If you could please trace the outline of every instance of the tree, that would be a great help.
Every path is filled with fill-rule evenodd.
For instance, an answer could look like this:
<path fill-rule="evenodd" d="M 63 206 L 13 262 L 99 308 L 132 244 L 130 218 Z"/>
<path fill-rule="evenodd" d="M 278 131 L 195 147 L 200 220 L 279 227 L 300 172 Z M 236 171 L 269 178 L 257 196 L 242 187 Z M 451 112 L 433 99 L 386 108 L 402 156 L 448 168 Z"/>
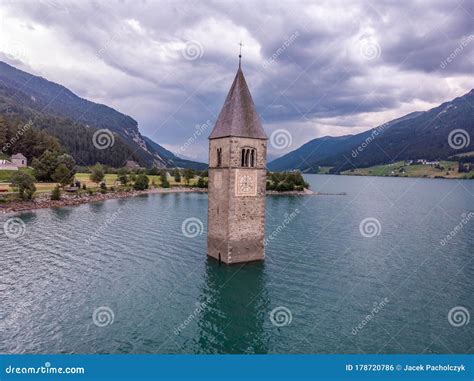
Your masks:
<path fill-rule="evenodd" d="M 199 178 L 196 185 L 199 188 L 207 188 L 208 186 L 207 182 L 205 181 L 204 181 L 203 177 L 199 177 Z"/>
<path fill-rule="evenodd" d="M 144 174 L 139 174 L 136 179 L 136 180 L 134 184 L 134 189 L 137 190 L 143 190 L 148 189 L 149 185 L 149 178 Z"/>
<path fill-rule="evenodd" d="M 76 168 L 75 164 L 76 164 L 74 159 L 71 155 L 67 154 L 62 154 L 57 157 L 57 165 L 64 165 L 70 172 L 73 178 L 76 173 Z"/>
<path fill-rule="evenodd" d="M 22 199 L 31 200 L 36 190 L 35 183 L 35 178 L 27 172 L 19 171 L 12 175 L 10 180 L 11 182 L 11 186 L 18 188 L 19 196 Z"/>
<path fill-rule="evenodd" d="M 98 164 L 95 165 L 95 166 L 91 168 L 90 180 L 98 184 L 104 179 L 105 175 L 102 165 Z"/>
<path fill-rule="evenodd" d="M 68 169 L 73 170 L 76 164 L 74 159 L 71 155 L 67 154 L 62 154 L 57 156 L 57 161 L 58 165 L 60 164 L 64 164 Z"/>
<path fill-rule="evenodd" d="M 177 169 L 174 169 L 173 174 L 175 182 L 180 183 L 181 181 L 181 175 L 179 169 L 175 168 Z"/>
<path fill-rule="evenodd" d="M 61 191 L 59 185 L 56 185 L 56 186 L 53 190 L 51 194 L 51 200 L 60 200 L 61 198 Z"/>
<path fill-rule="evenodd" d="M 155 176 L 160 174 L 160 172 L 157 167 L 153 167 L 147 171 L 148 176 L 149 175 L 153 175 Z"/>
<path fill-rule="evenodd" d="M 127 185 L 128 181 L 128 177 L 127 176 L 128 172 L 126 168 L 120 168 L 117 172 L 117 180 L 123 185 Z"/>
<path fill-rule="evenodd" d="M 54 172 L 51 177 L 53 181 L 58 183 L 62 186 L 64 186 L 71 183 L 74 179 L 74 174 L 71 170 L 67 168 L 65 164 L 61 164 L 56 167 L 56 168 Z"/>
<path fill-rule="evenodd" d="M 309 184 L 305 182 L 304 178 L 299 171 L 290 172 L 267 173 L 267 183 L 266 187 L 268 190 L 285 191 L 289 191 L 296 190 L 300 191 L 305 189 L 303 188 L 309 188 Z"/>
<path fill-rule="evenodd" d="M 165 170 L 161 171 L 160 176 L 161 186 L 164 188 L 169 188 L 170 186 L 169 181 L 168 183 L 167 174 Z"/>
<path fill-rule="evenodd" d="M 35 176 L 38 181 L 52 181 L 52 176 L 57 166 L 57 161 L 58 153 L 47 150 L 46 149 L 40 157 L 33 160 L 32 165 L 34 169 Z"/>
<path fill-rule="evenodd" d="M 7 138 L 8 132 L 8 128 L 7 123 L 3 117 L 1 115 L 0 117 L 0 149 L 3 153 L 4 152 L 7 150 L 3 148 L 5 147 L 6 149 Z"/>
<path fill-rule="evenodd" d="M 73 157 L 67 154 L 62 154 L 56 151 L 45 150 L 39 159 L 35 158 L 32 164 L 34 168 L 36 178 L 40 181 L 50 181 L 61 182 L 55 173 L 58 167 L 62 166 L 58 173 L 64 177 L 67 177 L 66 184 L 72 181 L 76 172 L 75 161 Z M 66 174 L 65 167 L 69 174 Z"/>
<path fill-rule="evenodd" d="M 192 169 L 185 169 L 184 173 L 185 183 L 187 185 L 189 185 L 190 181 L 190 180 L 194 178 L 194 173 Z"/>

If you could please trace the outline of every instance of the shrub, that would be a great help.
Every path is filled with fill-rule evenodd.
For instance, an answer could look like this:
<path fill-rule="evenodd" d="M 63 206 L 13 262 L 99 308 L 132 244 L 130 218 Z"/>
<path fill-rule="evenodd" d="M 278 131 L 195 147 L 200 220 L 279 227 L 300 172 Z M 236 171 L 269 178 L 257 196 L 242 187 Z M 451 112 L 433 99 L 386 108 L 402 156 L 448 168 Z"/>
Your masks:
<path fill-rule="evenodd" d="M 31 175 L 25 172 L 18 171 L 11 176 L 11 185 L 18 188 L 19 196 L 22 199 L 31 200 L 36 190 L 35 183 L 35 178 Z"/>
<path fill-rule="evenodd" d="M 197 182 L 196 187 L 201 188 L 207 188 L 208 186 L 207 180 L 206 182 L 203 178 L 204 177 L 199 177 L 198 181 Z"/>
<path fill-rule="evenodd" d="M 126 185 L 128 182 L 128 178 L 127 173 L 128 175 L 128 170 L 125 168 L 120 168 L 117 172 L 117 179 L 122 185 Z"/>
<path fill-rule="evenodd" d="M 98 184 L 99 183 L 104 179 L 105 175 L 102 165 L 98 164 L 95 165 L 95 166 L 91 168 L 90 180 Z"/>
<path fill-rule="evenodd" d="M 60 200 L 61 198 L 61 191 L 59 185 L 56 185 L 56 186 L 53 190 L 51 194 L 51 200 Z"/>
<path fill-rule="evenodd" d="M 161 186 L 164 188 L 169 188 L 170 186 L 169 182 L 167 178 L 167 174 L 165 170 L 163 170 L 160 172 L 160 176 Z"/>
<path fill-rule="evenodd" d="M 181 181 L 181 175 L 179 170 L 177 169 L 175 169 L 173 173 L 174 178 L 175 182 L 180 183 Z"/>
<path fill-rule="evenodd" d="M 134 185 L 134 189 L 137 190 L 143 190 L 148 189 L 149 185 L 149 178 L 144 174 L 139 174 L 136 178 Z"/>

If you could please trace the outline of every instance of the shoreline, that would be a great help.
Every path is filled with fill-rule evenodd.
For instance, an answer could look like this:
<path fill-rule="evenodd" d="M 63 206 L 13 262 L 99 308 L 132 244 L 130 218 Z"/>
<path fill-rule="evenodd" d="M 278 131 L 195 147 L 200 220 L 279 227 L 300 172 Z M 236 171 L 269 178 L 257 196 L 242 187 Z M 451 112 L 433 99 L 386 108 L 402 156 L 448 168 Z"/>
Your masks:
<path fill-rule="evenodd" d="M 105 194 L 97 193 L 92 195 L 86 194 L 80 195 L 63 193 L 61 200 L 50 200 L 50 192 L 42 194 L 29 201 L 24 200 L 12 201 L 4 204 L 0 204 L 0 215 L 4 215 L 41 209 L 66 207 L 71 206 L 76 206 L 90 203 L 99 202 L 116 199 L 128 198 L 150 194 L 183 193 L 208 193 L 207 188 L 171 187 L 173 188 L 155 188 L 142 191 L 133 190 L 131 191 L 119 191 Z M 320 195 L 344 195 L 347 193 L 328 194 L 324 193 L 314 192 L 306 188 L 304 191 L 288 191 L 284 192 L 270 191 L 265 192 L 267 196 L 297 196 Z"/>
<path fill-rule="evenodd" d="M 62 193 L 61 200 L 50 200 L 51 195 L 50 192 L 42 194 L 29 201 L 23 200 L 14 201 L 3 204 L 0 204 L 0 215 L 41 209 L 73 206 L 116 199 L 129 198 L 147 194 L 172 193 L 207 193 L 207 189 L 175 187 L 176 188 L 157 188 L 140 191 L 135 190 L 129 191 L 120 191 L 104 194 L 98 193 L 91 195 L 87 194 L 81 195 Z"/>

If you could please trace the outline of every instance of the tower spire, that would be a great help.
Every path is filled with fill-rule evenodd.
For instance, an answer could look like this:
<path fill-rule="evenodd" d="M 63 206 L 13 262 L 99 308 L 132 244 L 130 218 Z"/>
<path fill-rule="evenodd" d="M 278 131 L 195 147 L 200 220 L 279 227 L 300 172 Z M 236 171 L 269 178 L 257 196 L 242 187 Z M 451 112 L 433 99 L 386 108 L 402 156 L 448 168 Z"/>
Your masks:
<path fill-rule="evenodd" d="M 240 41 L 239 46 L 240 46 L 239 55 L 239 69 L 241 66 L 242 50 L 242 45 L 243 47 L 242 41 Z"/>

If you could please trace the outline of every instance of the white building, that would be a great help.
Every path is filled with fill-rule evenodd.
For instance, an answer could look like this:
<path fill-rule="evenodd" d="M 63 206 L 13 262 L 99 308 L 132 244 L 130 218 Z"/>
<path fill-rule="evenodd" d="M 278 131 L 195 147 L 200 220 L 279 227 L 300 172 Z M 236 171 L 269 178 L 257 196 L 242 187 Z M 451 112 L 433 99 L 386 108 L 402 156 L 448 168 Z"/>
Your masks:
<path fill-rule="evenodd" d="M 23 167 L 27 167 L 27 159 L 23 154 L 19 153 L 12 155 L 11 160 L 13 164 L 20 168 Z"/>
<path fill-rule="evenodd" d="M 11 161 L 3 159 L 0 159 L 0 170 L 18 170 L 18 166 L 11 162 Z"/>

